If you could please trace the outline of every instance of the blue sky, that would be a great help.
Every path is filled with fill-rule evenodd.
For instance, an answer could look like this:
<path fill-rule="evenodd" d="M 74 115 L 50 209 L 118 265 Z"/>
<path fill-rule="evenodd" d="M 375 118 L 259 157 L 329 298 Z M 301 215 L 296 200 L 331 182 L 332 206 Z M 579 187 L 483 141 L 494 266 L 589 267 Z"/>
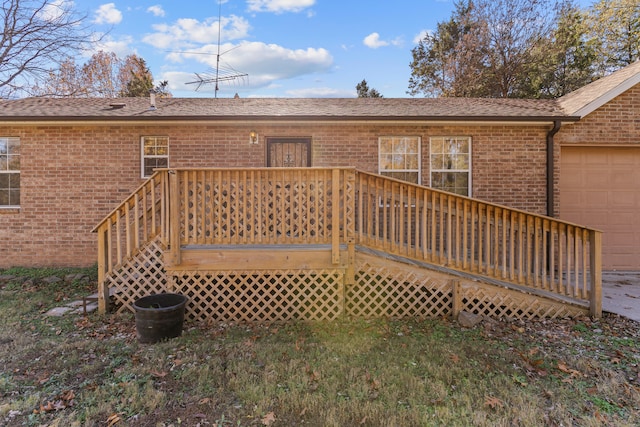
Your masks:
<path fill-rule="evenodd" d="M 231 75 L 240 77 L 219 84 L 218 97 L 232 97 L 236 92 L 242 97 L 356 97 L 355 85 L 364 79 L 385 97 L 407 97 L 408 82 L 410 75 L 411 50 L 425 32 L 436 28 L 437 23 L 449 19 L 454 8 L 452 0 L 399 0 L 393 1 L 371 0 L 364 1 L 336 0 L 226 0 L 220 5 L 217 0 L 116 0 L 112 1 L 76 0 L 76 7 L 87 15 L 94 31 L 106 34 L 100 49 L 114 52 L 121 57 L 134 53 L 145 59 L 156 81 L 167 80 L 171 91 L 175 97 L 214 97 L 214 84 L 205 84 L 196 91 L 196 85 L 186 83 L 197 81 L 196 72 L 205 78 L 214 76 L 218 49 L 218 18 L 220 10 L 220 68 L 224 71 L 218 76 Z M 585 0 L 579 4 L 590 5 Z"/>

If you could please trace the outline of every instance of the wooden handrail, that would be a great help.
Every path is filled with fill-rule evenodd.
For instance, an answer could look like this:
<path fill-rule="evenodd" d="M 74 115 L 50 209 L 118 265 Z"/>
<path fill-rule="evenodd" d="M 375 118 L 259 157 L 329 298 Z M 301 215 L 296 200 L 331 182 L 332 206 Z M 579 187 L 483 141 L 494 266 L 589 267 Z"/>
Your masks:
<path fill-rule="evenodd" d="M 600 252 L 601 248 L 600 232 L 571 223 L 461 196 L 369 173 L 357 171 L 357 184 L 356 233 L 358 244 L 407 258 L 445 266 L 451 269 L 477 274 L 503 282 L 551 292 L 567 297 L 590 302 L 597 313 L 602 302 L 595 299 L 601 292 Z"/>
<path fill-rule="evenodd" d="M 173 214 L 180 216 L 180 245 L 227 244 L 237 245 L 256 244 L 327 244 L 340 245 L 345 234 L 333 232 L 344 228 L 344 212 L 341 208 L 345 194 L 346 174 L 353 174 L 356 169 L 342 168 L 259 168 L 255 169 L 176 169 L 176 190 L 180 194 L 172 208 L 180 211 Z M 170 234 L 177 236 L 179 232 L 175 230 Z M 178 222 L 170 221 L 177 226 Z"/>
<path fill-rule="evenodd" d="M 160 169 L 97 226 L 100 283 L 104 283 L 104 277 L 151 239 L 159 235 L 168 249 L 164 259 L 168 266 L 180 264 L 180 252 L 184 246 L 217 245 L 323 244 L 332 247 L 332 262 L 341 263 L 340 248 L 347 244 L 349 253 L 345 258 L 354 263 L 354 245 L 364 246 L 400 257 L 438 265 L 526 288 L 538 290 L 589 303 L 594 316 L 601 314 L 601 232 L 574 224 L 349 168 L 259 168 L 197 169 Z"/>
<path fill-rule="evenodd" d="M 100 310 L 105 311 L 108 300 L 105 296 L 108 291 L 104 286 L 106 276 L 110 273 L 125 260 L 131 258 L 140 248 L 144 244 L 159 235 L 166 242 L 165 232 L 169 229 L 165 222 L 169 217 L 166 211 L 168 204 L 168 194 L 166 173 L 157 171 L 116 208 L 107 215 L 92 231 L 98 233 L 98 281 L 100 285 L 98 290 Z"/>

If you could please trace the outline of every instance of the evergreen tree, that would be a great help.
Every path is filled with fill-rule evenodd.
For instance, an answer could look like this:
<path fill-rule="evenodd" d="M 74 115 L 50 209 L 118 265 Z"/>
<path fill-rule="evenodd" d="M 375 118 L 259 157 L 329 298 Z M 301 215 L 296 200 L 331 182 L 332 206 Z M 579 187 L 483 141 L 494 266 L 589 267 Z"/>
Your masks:
<path fill-rule="evenodd" d="M 382 98 L 383 96 L 375 89 L 368 87 L 368 83 L 363 78 L 362 82 L 358 83 L 356 87 L 358 98 Z"/>
<path fill-rule="evenodd" d="M 126 57 L 123 65 L 120 69 L 119 76 L 119 80 L 123 86 L 119 93 L 119 96 L 124 97 L 143 97 L 148 96 L 150 90 L 154 88 L 153 83 L 153 78 L 151 72 L 147 66 L 145 60 L 134 54 Z"/>

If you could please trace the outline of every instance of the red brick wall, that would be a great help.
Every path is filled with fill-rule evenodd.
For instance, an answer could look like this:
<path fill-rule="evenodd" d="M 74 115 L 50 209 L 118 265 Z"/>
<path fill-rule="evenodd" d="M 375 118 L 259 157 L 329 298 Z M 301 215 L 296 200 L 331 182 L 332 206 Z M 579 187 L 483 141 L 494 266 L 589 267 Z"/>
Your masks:
<path fill-rule="evenodd" d="M 570 125 L 564 125 L 556 138 L 557 142 L 562 145 L 609 145 L 640 146 L 640 85 L 627 91 L 588 115 L 578 122 Z"/>
<path fill-rule="evenodd" d="M 328 125 L 271 125 L 221 126 L 190 124 L 150 126 L 121 125 L 103 126 L 52 126 L 0 127 L 0 136 L 17 136 L 21 138 L 21 208 L 17 210 L 0 209 L 0 268 L 12 266 L 87 266 L 96 263 L 97 254 L 96 235 L 90 231 L 98 222 L 144 181 L 140 177 L 140 137 L 144 135 L 167 135 L 170 139 L 170 167 L 264 167 L 266 160 L 265 137 L 303 136 L 312 138 L 312 166 L 352 166 L 367 171 L 378 173 L 378 135 L 417 135 L 422 137 L 422 181 L 429 184 L 429 136 L 472 136 L 472 184 L 474 197 L 538 213 L 546 213 L 546 127 L 502 126 L 425 126 L 332 124 Z M 252 128 L 259 132 L 259 145 L 249 145 L 248 136 Z"/>

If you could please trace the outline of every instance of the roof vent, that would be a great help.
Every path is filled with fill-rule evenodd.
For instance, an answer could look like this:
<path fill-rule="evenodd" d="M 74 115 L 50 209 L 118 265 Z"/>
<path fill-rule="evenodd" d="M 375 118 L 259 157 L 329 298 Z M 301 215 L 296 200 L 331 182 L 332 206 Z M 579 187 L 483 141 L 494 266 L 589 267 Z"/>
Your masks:
<path fill-rule="evenodd" d="M 156 108 L 156 92 L 153 88 L 149 90 L 150 100 L 150 105 L 149 109 L 151 110 L 155 110 Z"/>
<path fill-rule="evenodd" d="M 112 103 L 108 105 L 113 109 L 121 109 L 125 107 L 126 105 L 126 103 Z"/>

